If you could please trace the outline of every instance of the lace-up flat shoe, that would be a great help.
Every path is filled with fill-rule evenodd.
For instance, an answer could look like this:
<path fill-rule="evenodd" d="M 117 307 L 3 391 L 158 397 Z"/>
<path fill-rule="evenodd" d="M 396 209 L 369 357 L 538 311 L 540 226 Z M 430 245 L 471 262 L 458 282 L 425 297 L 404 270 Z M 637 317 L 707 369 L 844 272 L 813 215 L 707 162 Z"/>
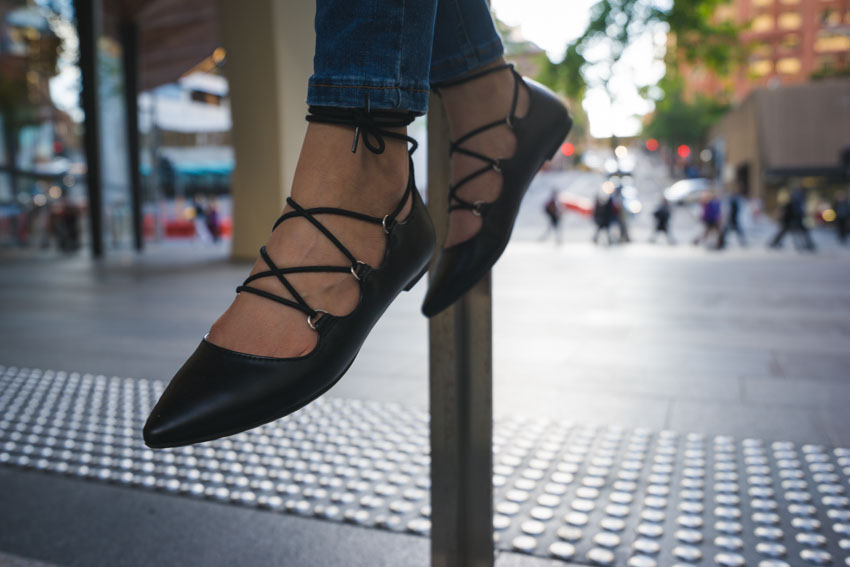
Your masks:
<path fill-rule="evenodd" d="M 426 317 L 434 316 L 454 303 L 484 277 L 502 254 L 509 240 L 522 198 L 534 176 L 545 161 L 552 158 L 568 134 L 572 122 L 565 107 L 555 95 L 545 87 L 529 79 L 523 79 L 510 64 L 492 68 L 441 87 L 453 86 L 509 67 L 514 78 L 514 93 L 509 117 L 479 127 L 452 142 L 450 150 L 478 159 L 484 165 L 450 188 L 449 212 L 466 209 L 481 217 L 481 229 L 472 237 L 440 251 L 432 269 L 428 291 L 422 309 Z M 464 148 L 462 143 L 491 129 L 505 125 L 512 130 L 516 138 L 516 151 L 512 158 L 494 159 Z M 475 201 L 471 203 L 457 196 L 457 190 L 468 181 L 491 170 L 502 174 L 502 186 L 498 197 L 492 202 Z M 516 116 L 519 88 L 525 88 L 529 97 L 528 112 L 522 117 Z"/>
<path fill-rule="evenodd" d="M 338 248 L 350 263 L 344 266 L 277 267 L 263 246 L 260 253 L 269 270 L 251 275 L 236 292 L 255 294 L 286 307 L 303 311 L 307 325 L 318 334 L 316 347 L 306 355 L 292 358 L 277 358 L 240 353 L 215 345 L 204 339 L 169 384 L 149 416 L 143 432 L 146 444 L 153 448 L 173 447 L 211 440 L 253 428 L 295 412 L 330 389 L 350 367 L 369 332 L 391 302 L 403 290 L 409 290 L 425 272 L 435 246 L 433 225 L 415 186 L 411 160 L 409 181 L 404 196 L 394 211 L 380 219 L 352 211 L 327 207 L 306 209 L 291 199 L 287 200 L 293 210 L 281 216 L 275 226 L 291 218 L 305 218 Z M 350 273 L 358 282 L 360 289 L 359 303 L 348 315 L 337 316 L 308 305 L 287 278 L 288 274 L 305 272 Z M 322 215 L 339 215 L 382 226 L 386 236 L 386 251 L 380 266 L 372 267 L 360 261 L 316 218 Z M 355 124 L 367 147 L 376 154 L 385 146 L 381 136 L 391 135 L 361 116 Z M 288 299 L 251 286 L 251 282 L 266 277 L 277 278 L 294 299 Z M 398 218 L 409 200 L 412 206 L 405 219 Z"/>

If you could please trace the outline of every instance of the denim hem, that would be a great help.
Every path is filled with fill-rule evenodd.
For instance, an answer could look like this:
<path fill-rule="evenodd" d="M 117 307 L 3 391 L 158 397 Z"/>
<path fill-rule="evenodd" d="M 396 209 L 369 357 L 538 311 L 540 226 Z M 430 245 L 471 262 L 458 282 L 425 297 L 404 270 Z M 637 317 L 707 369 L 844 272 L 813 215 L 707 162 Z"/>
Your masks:
<path fill-rule="evenodd" d="M 443 59 L 439 61 L 432 61 L 430 73 L 430 81 L 432 85 L 437 85 L 442 82 L 457 78 L 496 60 L 504 54 L 503 43 L 498 39 L 483 45 L 475 46 L 461 53 Z"/>
<path fill-rule="evenodd" d="M 343 108 L 365 108 L 368 94 L 370 108 L 383 110 L 392 109 L 405 110 L 423 116 L 428 110 L 428 98 L 430 90 L 427 85 L 423 85 L 421 89 L 416 86 L 405 86 L 390 84 L 369 85 L 359 81 L 350 81 L 350 85 L 346 80 L 315 77 L 309 81 L 308 88 L 307 104 L 314 106 L 325 106 Z"/>

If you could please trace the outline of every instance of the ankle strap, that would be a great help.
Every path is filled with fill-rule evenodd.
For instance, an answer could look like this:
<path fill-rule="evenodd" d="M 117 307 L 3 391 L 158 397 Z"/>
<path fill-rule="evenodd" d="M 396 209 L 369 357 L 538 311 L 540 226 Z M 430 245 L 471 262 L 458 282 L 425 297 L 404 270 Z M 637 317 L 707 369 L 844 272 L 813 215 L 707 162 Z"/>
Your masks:
<path fill-rule="evenodd" d="M 432 89 L 439 94 L 440 89 L 459 85 L 502 70 L 509 69 L 514 70 L 514 66 L 513 63 L 507 63 L 482 70 L 469 75 L 465 75 L 458 78 L 451 79 L 432 86 Z"/>
<path fill-rule="evenodd" d="M 411 144 L 409 151 L 410 155 L 417 149 L 418 143 L 415 139 L 409 136 L 388 130 L 388 128 L 399 128 L 408 126 L 417 116 L 411 112 L 401 112 L 385 110 L 371 110 L 368 95 L 366 96 L 366 109 L 310 106 L 306 121 L 311 122 L 355 126 L 354 137 L 351 151 L 355 154 L 362 133 L 363 142 L 367 149 L 376 154 L 382 154 L 386 147 L 385 137 L 395 139 L 402 140 Z"/>

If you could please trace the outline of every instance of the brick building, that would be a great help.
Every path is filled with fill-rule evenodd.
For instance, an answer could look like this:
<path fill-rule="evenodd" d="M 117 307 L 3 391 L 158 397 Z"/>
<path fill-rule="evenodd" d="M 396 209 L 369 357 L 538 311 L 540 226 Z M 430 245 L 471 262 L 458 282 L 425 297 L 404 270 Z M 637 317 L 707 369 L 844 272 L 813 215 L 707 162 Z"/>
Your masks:
<path fill-rule="evenodd" d="M 719 78 L 699 64 L 682 70 L 685 76 L 687 92 L 717 95 L 725 92 L 730 95 L 733 102 L 741 101 L 753 90 L 760 87 L 770 87 L 803 83 L 815 74 L 850 68 L 850 0 L 732 0 L 717 9 L 716 18 L 747 27 L 740 35 L 741 44 L 749 46 L 747 61 L 726 78 Z"/>

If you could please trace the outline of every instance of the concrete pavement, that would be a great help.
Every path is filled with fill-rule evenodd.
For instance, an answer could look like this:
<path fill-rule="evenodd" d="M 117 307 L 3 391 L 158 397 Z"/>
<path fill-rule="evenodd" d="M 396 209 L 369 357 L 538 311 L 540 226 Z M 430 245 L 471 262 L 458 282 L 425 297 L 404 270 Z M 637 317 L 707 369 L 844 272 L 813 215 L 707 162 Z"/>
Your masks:
<path fill-rule="evenodd" d="M 639 219 L 634 230 L 638 244 L 598 248 L 589 243 L 590 227 L 585 219 L 569 218 L 564 246 L 536 240 L 542 228 L 542 206 L 553 182 L 565 181 L 591 190 L 600 180 L 592 174 L 554 174 L 538 178 L 522 210 L 516 236 L 494 272 L 495 411 L 499 414 L 554 418 L 582 423 L 733 435 L 738 437 L 850 446 L 850 350 L 850 253 L 832 244 L 830 234 L 817 234 L 821 251 L 815 255 L 734 246 L 721 253 L 693 247 L 644 244 L 648 222 Z M 178 244 L 153 248 L 142 257 L 117 254 L 100 263 L 83 258 L 44 258 L 7 260 L 0 271 L 0 364 L 166 380 L 190 353 L 215 317 L 226 307 L 249 266 L 226 261 L 226 250 Z M 427 564 L 427 540 L 201 502 L 186 504 L 185 500 L 26 472 L 4 470 L 3 509 L 22 511 L 4 519 L 0 548 L 16 556 L 33 557 L 59 564 L 92 564 L 100 542 L 120 541 L 122 545 L 103 548 L 119 557 L 122 551 L 141 565 L 159 548 L 164 561 L 190 558 L 201 549 L 220 558 L 279 557 L 288 544 L 268 538 L 291 536 L 289 551 L 303 564 L 330 565 L 355 545 L 363 564 L 395 564 L 391 558 L 407 557 L 405 565 Z M 427 406 L 427 322 L 417 313 L 427 285 L 423 284 L 400 297 L 376 327 L 349 373 L 328 395 Z M 173 517 L 174 534 L 198 521 L 212 530 L 193 529 L 167 549 L 159 545 L 161 523 L 149 519 Z M 65 523 L 77 517 L 75 509 L 103 515 L 95 531 L 78 530 L 69 539 Z M 502 552 L 499 565 L 545 565 L 550 561 Z M 219 556 L 213 550 L 227 533 L 232 553 Z M 683 214 L 674 226 L 684 235 L 694 227 Z M 122 508 L 98 511 L 100 506 L 117 501 Z M 773 228 L 766 223 L 755 228 L 765 235 Z M 326 546 L 328 541 L 349 542 L 347 547 Z M 133 510 L 145 510 L 146 518 L 133 516 Z"/>

